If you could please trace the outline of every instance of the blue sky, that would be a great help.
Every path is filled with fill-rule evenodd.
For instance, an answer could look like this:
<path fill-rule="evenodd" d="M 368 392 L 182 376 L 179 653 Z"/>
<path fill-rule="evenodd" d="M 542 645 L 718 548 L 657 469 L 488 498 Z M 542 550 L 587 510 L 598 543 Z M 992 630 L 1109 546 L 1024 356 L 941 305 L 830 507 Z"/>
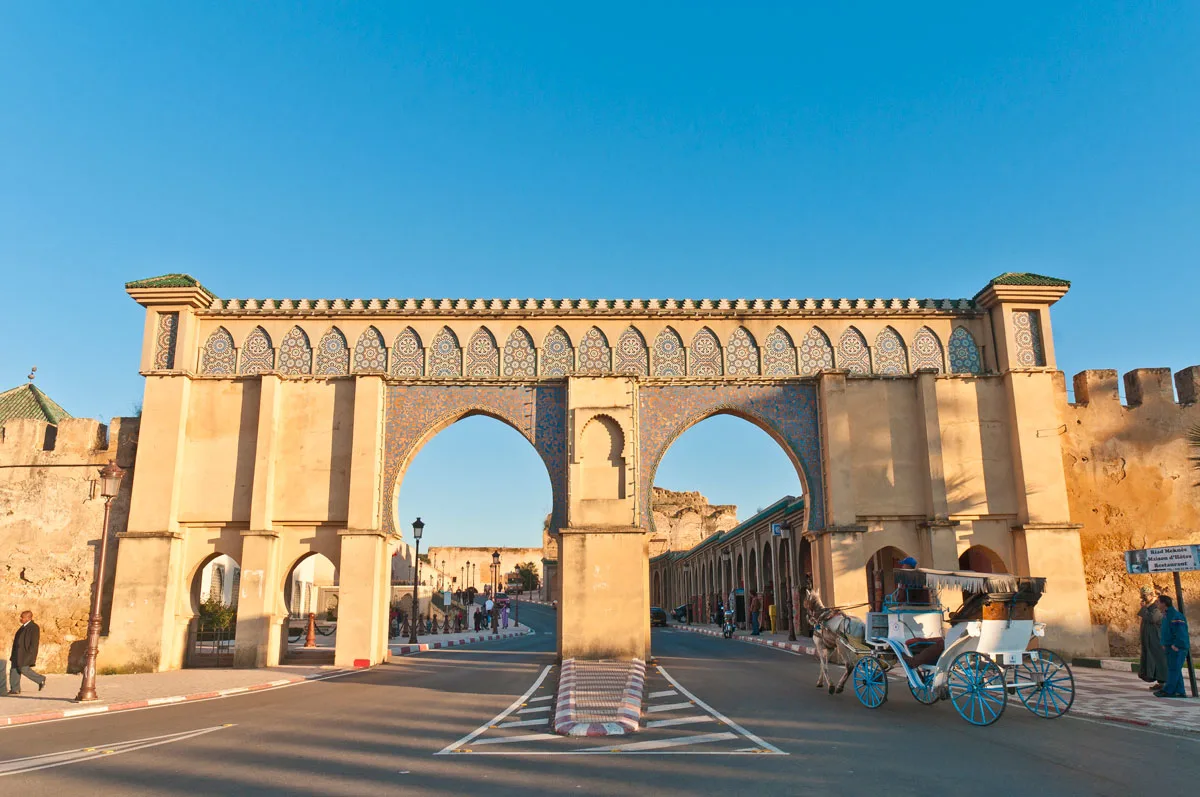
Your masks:
<path fill-rule="evenodd" d="M 1030 270 L 1073 279 L 1072 293 L 1053 311 L 1059 366 L 1069 374 L 1084 368 L 1182 367 L 1196 363 L 1200 235 L 1200 5 L 1103 3 L 757 4 L 752 11 L 714 2 L 603 5 L 340 3 L 6 3 L 0 10 L 0 330 L 0 386 L 16 386 L 36 363 L 41 386 L 77 416 L 127 414 L 139 398 L 140 311 L 122 292 L 123 281 L 171 271 L 189 271 L 222 296 L 969 296 L 1002 270 Z M 667 486 L 728 493 L 743 506 L 769 502 L 739 488 L 736 475 L 706 476 L 683 469 L 662 474 Z M 730 446 L 759 433 L 716 424 L 688 459 L 715 463 Z M 435 439 L 416 464 L 456 474 L 457 455 Z M 530 521 L 496 519 L 504 534 L 517 535 Z M 422 488 L 434 504 L 450 493 L 448 485 Z M 499 452 L 503 437 L 479 438 Z"/>

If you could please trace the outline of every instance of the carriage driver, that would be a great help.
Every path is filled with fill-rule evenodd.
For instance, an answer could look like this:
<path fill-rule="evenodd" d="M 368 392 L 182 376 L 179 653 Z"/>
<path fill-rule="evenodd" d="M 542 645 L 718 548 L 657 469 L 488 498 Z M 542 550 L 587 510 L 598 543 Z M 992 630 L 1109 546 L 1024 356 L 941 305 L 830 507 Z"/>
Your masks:
<path fill-rule="evenodd" d="M 919 648 L 912 656 L 905 656 L 904 658 L 909 667 L 914 669 L 922 665 L 935 664 L 945 650 L 945 639 L 939 636 L 931 638 L 915 637 L 906 641 L 910 651 Z M 930 599 L 927 590 L 908 590 L 904 585 L 898 584 L 891 596 L 894 602 L 902 602 L 906 603 L 919 602 L 929 603 Z M 902 559 L 896 566 L 896 570 L 908 570 L 915 569 L 918 565 L 917 560 L 912 556 Z M 900 600 L 903 594 L 905 599 Z"/>

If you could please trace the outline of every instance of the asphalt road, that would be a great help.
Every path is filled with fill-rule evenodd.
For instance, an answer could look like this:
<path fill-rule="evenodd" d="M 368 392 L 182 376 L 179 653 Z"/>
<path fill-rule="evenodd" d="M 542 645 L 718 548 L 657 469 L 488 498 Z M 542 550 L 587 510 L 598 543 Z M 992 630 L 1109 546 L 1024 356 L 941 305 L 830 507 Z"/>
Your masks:
<path fill-rule="evenodd" d="M 362 795 L 381 793 L 447 795 L 637 794 L 1012 795 L 1163 795 L 1192 793 L 1200 776 L 1200 740 L 1074 719 L 1038 720 L 1016 704 L 991 728 L 970 727 L 947 705 L 921 706 L 901 686 L 883 708 L 869 712 L 849 692 L 836 697 L 814 687 L 816 664 L 801 656 L 668 629 L 653 631 L 657 662 L 677 684 L 738 728 L 786 754 L 752 755 L 743 740 L 688 744 L 653 752 L 580 755 L 577 741 L 542 740 L 537 752 L 436 754 L 512 706 L 554 660 L 553 611 L 523 603 L 521 619 L 542 633 L 514 640 L 402 658 L 396 663 L 328 680 L 230 698 L 0 730 L 0 794 L 173 795 L 216 794 Z M 553 693 L 550 677 L 540 693 Z"/>

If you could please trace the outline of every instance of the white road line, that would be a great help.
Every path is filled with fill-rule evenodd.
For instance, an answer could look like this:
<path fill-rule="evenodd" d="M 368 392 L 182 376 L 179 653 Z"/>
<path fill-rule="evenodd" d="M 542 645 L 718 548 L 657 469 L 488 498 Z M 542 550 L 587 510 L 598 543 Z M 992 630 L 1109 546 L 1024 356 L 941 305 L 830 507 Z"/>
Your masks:
<path fill-rule="evenodd" d="M 607 749 L 614 752 L 624 752 L 647 751 L 694 744 L 701 744 L 739 738 L 737 734 L 729 732 L 716 733 L 672 738 L 663 740 L 651 740 L 616 746 Z"/>
<path fill-rule="evenodd" d="M 497 728 L 507 728 L 545 725 L 549 724 L 551 718 L 545 717 L 547 718 L 532 719 L 528 720 L 507 722 L 498 725 Z"/>
<path fill-rule="evenodd" d="M 687 708 L 691 708 L 693 704 L 686 702 L 679 703 L 667 704 L 652 706 L 645 709 L 645 713 L 656 713 L 670 711 Z"/>
<path fill-rule="evenodd" d="M 473 740 L 484 733 L 492 726 L 498 724 L 512 712 L 528 701 L 529 697 L 538 689 L 547 676 L 553 665 L 547 665 L 529 689 L 498 715 L 475 730 L 435 754 L 440 755 L 452 753 L 464 744 Z"/>
<path fill-rule="evenodd" d="M 536 702 L 547 701 L 553 699 L 554 695 L 543 695 L 545 696 L 535 697 L 531 698 L 528 702 Z"/>
<path fill-rule="evenodd" d="M 192 738 L 225 728 L 233 725 L 220 725 L 192 731 L 153 737 L 111 744 L 21 758 L 0 762 L 0 777 L 30 772 L 72 764 L 148 748 Z"/>
<path fill-rule="evenodd" d="M 772 745 L 756 735 L 751 733 L 710 706 L 688 691 L 664 669 L 660 666 L 657 671 L 683 695 L 727 725 L 762 747 L 776 754 L 783 755 L 789 754 Z"/>
<path fill-rule="evenodd" d="M 552 710 L 552 706 L 542 706 L 538 707 L 525 708 L 517 712 L 519 714 L 526 714 L 548 712 Z"/>
<path fill-rule="evenodd" d="M 560 739 L 561 737 L 555 734 L 541 733 L 507 737 L 496 737 L 485 739 L 480 739 L 472 743 L 476 746 L 482 745 L 501 744 L 536 741 L 550 739 Z"/>
<path fill-rule="evenodd" d="M 651 699 L 655 699 L 677 695 L 678 693 L 677 691 L 672 689 L 673 690 L 664 690 L 650 693 L 648 697 Z"/>
<path fill-rule="evenodd" d="M 714 717 L 699 715 L 698 716 L 675 718 L 651 721 L 644 724 L 646 728 L 653 728 L 673 726 L 703 722 L 712 722 L 716 721 Z"/>

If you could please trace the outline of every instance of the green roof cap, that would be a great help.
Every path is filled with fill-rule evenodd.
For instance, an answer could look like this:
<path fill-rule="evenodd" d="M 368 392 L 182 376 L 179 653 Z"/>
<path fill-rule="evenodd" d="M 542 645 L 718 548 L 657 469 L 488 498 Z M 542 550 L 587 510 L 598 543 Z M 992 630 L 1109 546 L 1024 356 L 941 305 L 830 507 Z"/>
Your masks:
<path fill-rule="evenodd" d="M 26 384 L 0 393 L 0 423 L 13 419 L 33 419 L 56 425 L 63 419 L 72 417 L 68 412 L 32 384 Z"/>
<path fill-rule="evenodd" d="M 195 287 L 206 290 L 195 278 L 186 274 L 168 274 L 160 276 L 128 282 L 124 285 L 128 289 L 151 288 L 170 288 Z"/>
<path fill-rule="evenodd" d="M 989 285 L 1016 285 L 1031 286 L 1070 287 L 1070 281 L 1031 273 L 1019 272 L 1006 272 L 990 280 Z"/>

